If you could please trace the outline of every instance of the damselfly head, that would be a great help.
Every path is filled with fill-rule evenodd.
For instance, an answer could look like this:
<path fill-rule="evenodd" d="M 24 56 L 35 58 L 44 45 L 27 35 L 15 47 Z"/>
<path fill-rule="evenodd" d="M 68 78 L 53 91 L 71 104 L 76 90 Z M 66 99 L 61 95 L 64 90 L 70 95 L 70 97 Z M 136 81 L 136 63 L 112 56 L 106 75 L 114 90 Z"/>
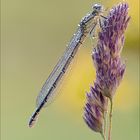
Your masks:
<path fill-rule="evenodd" d="M 95 4 L 92 6 L 93 10 L 94 11 L 98 12 L 98 13 L 103 11 L 103 6 L 99 4 Z"/>

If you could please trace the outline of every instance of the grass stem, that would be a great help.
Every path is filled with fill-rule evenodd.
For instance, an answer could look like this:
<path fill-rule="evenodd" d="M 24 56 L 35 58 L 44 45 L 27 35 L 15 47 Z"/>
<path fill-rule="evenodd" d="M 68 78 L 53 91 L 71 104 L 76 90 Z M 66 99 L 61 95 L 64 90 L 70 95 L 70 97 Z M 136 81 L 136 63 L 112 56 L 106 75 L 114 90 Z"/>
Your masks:
<path fill-rule="evenodd" d="M 111 136 L 112 122 L 112 114 L 113 102 L 111 97 L 110 99 L 110 106 L 109 119 L 109 125 L 108 136 L 108 140 L 111 140 Z"/>

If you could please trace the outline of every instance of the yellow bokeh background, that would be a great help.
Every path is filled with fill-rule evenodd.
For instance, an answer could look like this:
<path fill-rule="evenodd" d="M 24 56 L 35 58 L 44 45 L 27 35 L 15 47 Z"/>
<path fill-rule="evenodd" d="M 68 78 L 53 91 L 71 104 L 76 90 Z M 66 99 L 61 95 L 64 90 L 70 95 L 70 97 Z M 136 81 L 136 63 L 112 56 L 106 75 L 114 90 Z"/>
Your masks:
<path fill-rule="evenodd" d="M 70 39 L 74 33 L 81 18 L 90 10 L 92 5 L 96 3 L 101 3 L 105 8 L 109 8 L 122 1 L 116 0 L 98 0 L 94 1 L 90 0 L 58 0 L 60 1 L 52 0 L 1 0 L 1 140 L 37 140 L 41 139 L 54 140 L 102 140 L 101 136 L 88 128 L 82 118 L 86 92 L 88 92 L 95 79 L 95 68 L 92 61 L 91 55 L 93 46 L 97 42 L 88 38 L 84 44 L 80 48 L 75 58 L 69 68 L 58 89 L 56 90 L 57 96 L 53 103 L 41 111 L 38 121 L 34 128 L 29 129 L 28 124 L 29 118 L 35 108 L 35 101 L 38 93 L 58 60 L 63 53 Z M 113 121 L 112 140 L 139 140 L 139 83 L 139 49 L 140 45 L 139 36 L 139 0 L 128 0 L 130 8 L 129 12 L 131 19 L 125 35 L 126 38 L 124 48 L 122 53 L 122 57 L 126 62 L 126 72 L 123 80 L 116 93 L 114 98 Z"/>

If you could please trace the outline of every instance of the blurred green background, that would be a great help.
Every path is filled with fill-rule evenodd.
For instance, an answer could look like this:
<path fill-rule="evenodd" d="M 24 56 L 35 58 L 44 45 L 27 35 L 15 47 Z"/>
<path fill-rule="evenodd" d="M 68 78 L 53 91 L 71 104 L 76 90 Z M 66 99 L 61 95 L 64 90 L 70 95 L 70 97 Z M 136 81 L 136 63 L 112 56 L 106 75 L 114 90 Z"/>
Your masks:
<path fill-rule="evenodd" d="M 62 82 L 62 83 L 57 93 L 61 95 L 48 107 L 43 109 L 41 113 L 37 124 L 31 130 L 28 126 L 28 120 L 35 107 L 35 99 L 43 84 L 56 63 L 64 51 L 67 44 L 75 31 L 80 20 L 91 8 L 92 4 L 97 3 L 103 4 L 107 9 L 121 1 L 118 0 L 104 0 L 100 1 L 86 0 L 19 0 L 2 0 L 1 3 L 1 79 L 1 140 L 37 140 L 41 139 L 52 140 L 100 140 L 102 139 L 99 134 L 93 132 L 87 127 L 82 118 L 84 102 L 85 102 L 85 93 L 93 83 L 95 79 L 95 69 L 92 63 L 91 54 L 94 42 L 89 39 L 84 43 L 85 47 L 81 47 Z M 128 0 L 130 8 L 131 21 L 126 32 L 126 40 L 123 52 L 123 58 L 126 59 L 127 69 L 123 80 L 118 90 L 114 99 L 113 125 L 112 140 L 138 140 L 139 134 L 139 64 L 139 0 Z"/>

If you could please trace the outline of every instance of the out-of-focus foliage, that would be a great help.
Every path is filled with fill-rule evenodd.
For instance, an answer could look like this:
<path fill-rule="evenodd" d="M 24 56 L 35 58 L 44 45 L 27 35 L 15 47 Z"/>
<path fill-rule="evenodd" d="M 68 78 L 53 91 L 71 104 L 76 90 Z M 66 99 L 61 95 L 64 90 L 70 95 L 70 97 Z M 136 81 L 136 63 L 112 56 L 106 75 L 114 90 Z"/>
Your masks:
<path fill-rule="evenodd" d="M 58 99 L 48 107 L 43 109 L 40 115 L 37 125 L 32 129 L 28 129 L 28 119 L 34 109 L 36 96 L 51 71 L 65 49 L 66 45 L 75 31 L 77 25 L 83 16 L 90 10 L 93 3 L 102 3 L 107 9 L 120 2 L 119 0 L 109 1 L 104 0 L 100 1 L 84 0 L 86 1 L 76 0 L 69 0 L 71 1 L 61 0 L 58 1 L 54 0 L 2 0 L 1 3 L 1 79 L 1 140 L 25 140 L 38 139 L 61 140 L 87 140 L 100 139 L 98 135 L 89 130 L 82 118 L 84 102 L 85 102 L 85 92 L 89 91 L 89 87 L 95 79 L 95 69 L 93 66 L 91 56 L 91 52 L 93 45 L 97 41 L 88 39 L 84 44 L 79 51 L 62 82 L 61 86 L 56 92 L 61 95 L 56 98 Z M 113 128 L 113 140 L 138 140 L 138 136 L 139 132 L 138 127 L 139 89 L 139 53 L 138 49 L 139 43 L 139 0 L 128 0 L 130 8 L 131 21 L 126 32 L 126 40 L 123 52 L 123 58 L 126 59 L 126 73 L 114 99 Z"/>

